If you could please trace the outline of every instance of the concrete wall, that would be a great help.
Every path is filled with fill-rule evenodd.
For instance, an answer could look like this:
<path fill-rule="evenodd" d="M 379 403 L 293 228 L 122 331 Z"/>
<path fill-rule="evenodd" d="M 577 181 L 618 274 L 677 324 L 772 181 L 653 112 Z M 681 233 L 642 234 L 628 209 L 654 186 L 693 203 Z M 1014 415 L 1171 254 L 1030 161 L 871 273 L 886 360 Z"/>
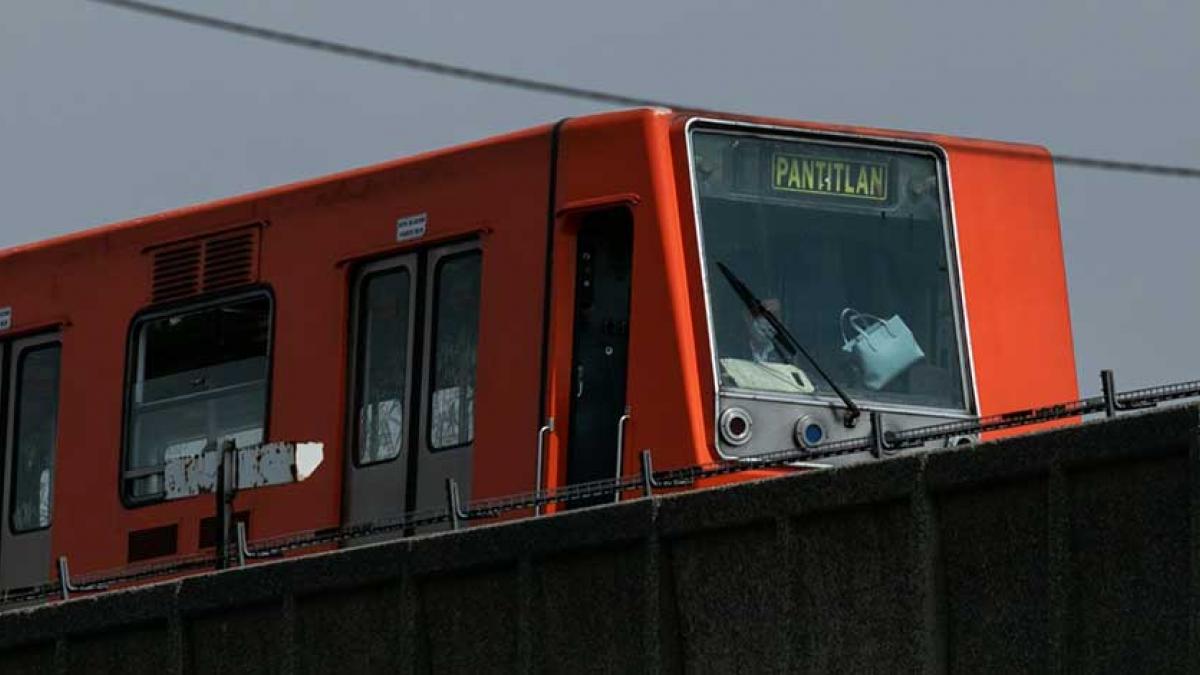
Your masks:
<path fill-rule="evenodd" d="M 1200 672 L 1197 443 L 1200 419 L 1196 408 L 1177 408 L 967 449 L 910 455 L 874 464 L 592 509 L 560 516 L 376 545 L 190 578 L 0 616 L 0 673 L 87 672 L 211 673 L 492 672 Z"/>

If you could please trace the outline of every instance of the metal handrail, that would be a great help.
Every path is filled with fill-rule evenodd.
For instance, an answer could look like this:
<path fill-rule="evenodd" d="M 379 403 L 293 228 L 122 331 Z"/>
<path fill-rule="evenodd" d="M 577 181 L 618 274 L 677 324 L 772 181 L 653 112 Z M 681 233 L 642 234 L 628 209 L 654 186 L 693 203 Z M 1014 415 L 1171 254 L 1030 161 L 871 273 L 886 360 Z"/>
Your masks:
<path fill-rule="evenodd" d="M 827 442 L 807 449 L 791 448 L 706 464 L 654 471 L 649 450 L 642 450 L 639 474 L 570 485 L 461 504 L 456 483 L 447 480 L 447 507 L 412 512 L 391 519 L 295 533 L 250 544 L 245 539 L 245 529 L 238 528 L 238 561 L 281 556 L 288 552 L 325 545 L 346 544 L 360 538 L 394 534 L 404 538 L 420 528 L 447 523 L 456 529 L 464 521 L 494 518 L 513 511 L 532 509 L 539 512 L 543 506 L 599 496 L 636 492 L 649 498 L 655 489 L 684 487 L 700 480 L 748 471 L 787 467 L 796 462 L 811 462 L 843 455 L 884 450 L 890 454 L 954 436 L 984 433 L 1101 413 L 1110 416 L 1171 401 L 1200 397 L 1200 379 L 1116 393 L 1111 371 L 1102 372 L 1103 395 L 1038 408 L 1019 410 L 979 419 L 942 423 L 901 431 L 883 432 L 876 416 L 870 432 L 863 437 Z M 65 558 L 61 559 L 59 580 L 41 585 L 0 591 L 0 608 L 58 597 L 66 600 L 72 593 L 96 591 L 113 586 L 217 566 L 219 561 L 212 555 L 198 555 L 153 565 L 143 565 L 70 579 Z"/>

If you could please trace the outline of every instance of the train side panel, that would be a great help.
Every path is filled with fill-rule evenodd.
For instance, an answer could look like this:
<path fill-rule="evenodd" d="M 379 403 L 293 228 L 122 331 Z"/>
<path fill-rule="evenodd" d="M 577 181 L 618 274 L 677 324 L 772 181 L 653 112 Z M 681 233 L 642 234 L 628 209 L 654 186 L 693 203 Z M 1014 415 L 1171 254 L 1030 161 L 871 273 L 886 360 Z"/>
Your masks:
<path fill-rule="evenodd" d="M 554 266 L 549 414 L 555 418 L 555 430 L 549 450 L 548 471 L 557 485 L 565 484 L 572 391 L 577 385 L 571 372 L 572 325 L 578 225 L 583 215 L 606 209 L 628 209 L 633 218 L 632 273 L 629 314 L 626 401 L 630 418 L 624 430 L 621 474 L 639 472 L 638 455 L 643 448 L 652 450 L 658 467 L 690 465 L 705 446 L 703 410 L 699 395 L 692 329 L 695 320 L 686 299 L 691 291 L 674 195 L 676 178 L 670 160 L 669 114 L 659 111 L 640 110 L 571 120 L 565 126 L 560 144 Z M 610 453 L 615 461 L 617 450 L 615 439 Z M 614 439 L 619 421 L 612 419 Z"/>
<path fill-rule="evenodd" d="M 320 440 L 326 445 L 324 464 L 306 483 L 244 491 L 236 498 L 235 511 L 249 511 L 253 539 L 340 524 L 346 391 L 348 279 L 359 262 L 425 247 L 434 242 L 477 237 L 483 249 L 483 298 L 480 322 L 475 498 L 531 489 L 534 457 L 512 457 L 513 447 L 531 448 L 536 430 L 549 140 L 548 128 L 541 128 L 474 145 L 135 221 L 8 252 L 0 260 L 0 306 L 13 306 L 14 326 L 3 338 L 61 327 L 63 351 L 55 482 L 53 556 L 68 555 L 75 573 L 126 566 L 129 532 L 175 525 L 176 555 L 198 552 L 201 521 L 214 515 L 212 495 L 134 506 L 123 503 L 120 491 L 127 341 L 133 317 L 150 305 L 151 251 L 162 245 L 254 224 L 261 224 L 257 287 L 269 289 L 275 302 L 267 440 Z M 429 226 L 424 239 L 397 243 L 396 219 L 415 213 L 427 213 Z"/>
<path fill-rule="evenodd" d="M 1048 152 L 1036 147 L 945 140 L 948 153 L 971 347 L 981 416 L 1076 400 L 1078 391 L 1065 269 L 1056 201 L 1053 164 Z"/>

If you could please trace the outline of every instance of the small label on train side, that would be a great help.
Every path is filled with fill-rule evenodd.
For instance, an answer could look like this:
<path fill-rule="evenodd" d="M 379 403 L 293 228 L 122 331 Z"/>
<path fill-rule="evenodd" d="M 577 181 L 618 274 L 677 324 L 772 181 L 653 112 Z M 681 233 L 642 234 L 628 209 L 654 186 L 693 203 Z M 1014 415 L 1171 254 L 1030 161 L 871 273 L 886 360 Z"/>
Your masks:
<path fill-rule="evenodd" d="M 12 324 L 12 307 L 0 307 L 0 331 L 5 331 L 10 329 Z"/>
<path fill-rule="evenodd" d="M 777 153 L 772 156 L 771 172 L 772 180 L 771 185 L 774 190 L 880 201 L 887 200 L 888 167 L 885 163 L 864 162 Z"/>
<path fill-rule="evenodd" d="M 420 213 L 420 214 L 404 217 L 397 220 L 395 237 L 397 242 L 420 238 L 425 235 L 427 226 L 427 213 Z"/>

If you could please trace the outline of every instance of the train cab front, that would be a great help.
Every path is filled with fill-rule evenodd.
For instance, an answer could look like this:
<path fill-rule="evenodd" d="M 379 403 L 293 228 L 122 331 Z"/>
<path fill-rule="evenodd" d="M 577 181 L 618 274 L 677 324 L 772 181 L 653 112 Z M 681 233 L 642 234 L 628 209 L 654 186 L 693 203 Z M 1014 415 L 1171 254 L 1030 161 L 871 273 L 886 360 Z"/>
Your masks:
<path fill-rule="evenodd" d="M 1049 216 L 1034 224 L 1037 251 L 1010 250 L 1028 243 L 1004 239 L 1002 228 L 1025 229 L 1030 223 L 1006 222 L 1005 209 L 1020 208 L 1028 196 L 1002 194 L 1022 186 L 992 185 L 1001 199 L 969 203 L 971 236 L 961 236 L 948 164 L 956 150 L 934 140 L 693 119 L 685 127 L 691 195 L 713 386 L 712 450 L 722 459 L 747 459 L 778 451 L 808 450 L 826 466 L 856 462 L 879 454 L 860 451 L 831 456 L 819 449 L 840 442 L 980 417 L 982 395 L 998 406 L 1065 400 L 1075 391 L 1064 283 L 1046 285 L 1038 275 L 1063 278 L 1052 179 L 1031 179 L 1051 195 Z M 1012 365 L 1013 372 L 979 381 L 971 334 L 981 326 L 995 333 L 984 337 L 990 359 L 1007 331 L 1015 334 L 1009 349 L 1046 352 L 1029 360 L 1035 370 L 1065 349 L 1069 357 L 1021 385 L 1021 365 Z M 1031 276 L 1022 267 L 1030 253 L 1053 263 Z M 1025 295 L 1032 283 L 1034 293 L 1053 296 L 1046 307 L 1031 309 Z M 999 154 L 990 168 L 999 177 L 1013 160 Z M 925 442 L 937 446 L 977 440 L 969 435 Z M 1013 331 L 1012 322 L 1045 323 Z M 1007 284 L 1014 295 L 999 293 Z M 965 179 L 976 189 L 974 174 Z"/>

